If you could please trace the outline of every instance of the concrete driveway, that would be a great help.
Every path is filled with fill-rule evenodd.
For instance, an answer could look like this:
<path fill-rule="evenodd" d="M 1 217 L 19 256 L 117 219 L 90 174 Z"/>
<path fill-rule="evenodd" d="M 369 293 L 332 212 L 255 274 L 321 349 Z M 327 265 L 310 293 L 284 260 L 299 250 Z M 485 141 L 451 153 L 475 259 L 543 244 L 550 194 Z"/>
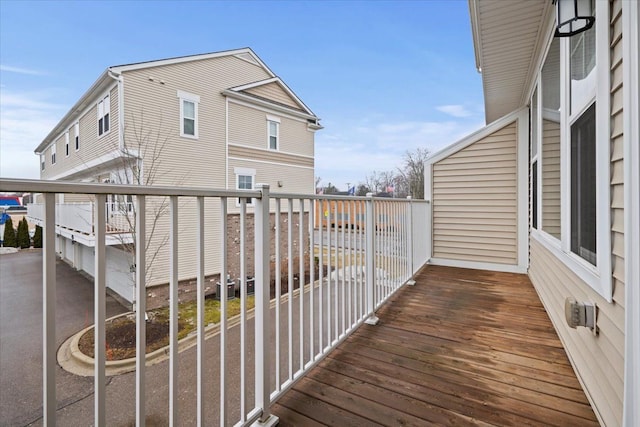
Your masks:
<path fill-rule="evenodd" d="M 42 414 L 42 250 L 28 250 L 12 254 L 0 254 L 0 426 L 22 426 L 38 421 Z M 56 264 L 57 285 L 56 340 L 58 346 L 67 338 L 79 330 L 93 323 L 93 282 L 85 278 L 59 259 Z M 73 375 L 58 367 L 56 371 L 59 407 L 66 407 L 93 394 L 93 379 Z M 127 310 L 111 297 L 107 297 L 107 317 Z"/>

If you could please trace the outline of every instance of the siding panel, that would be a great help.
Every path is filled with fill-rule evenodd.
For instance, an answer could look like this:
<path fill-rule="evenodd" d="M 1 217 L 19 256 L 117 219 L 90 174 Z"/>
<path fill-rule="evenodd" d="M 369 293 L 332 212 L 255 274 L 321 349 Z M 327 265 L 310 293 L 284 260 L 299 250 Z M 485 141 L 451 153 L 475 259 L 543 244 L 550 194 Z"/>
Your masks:
<path fill-rule="evenodd" d="M 516 124 L 512 123 L 433 165 L 432 193 L 433 213 L 433 256 L 437 258 L 516 265 L 517 261 L 517 166 Z"/>

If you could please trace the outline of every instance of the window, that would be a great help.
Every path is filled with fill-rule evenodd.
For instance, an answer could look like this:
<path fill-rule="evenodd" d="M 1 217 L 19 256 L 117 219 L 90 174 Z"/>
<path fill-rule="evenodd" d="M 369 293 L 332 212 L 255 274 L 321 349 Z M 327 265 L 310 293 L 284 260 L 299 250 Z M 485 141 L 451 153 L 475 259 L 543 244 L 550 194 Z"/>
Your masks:
<path fill-rule="evenodd" d="M 107 94 L 98 104 L 97 111 L 98 109 L 98 137 L 110 131 L 110 96 Z"/>
<path fill-rule="evenodd" d="M 256 171 L 254 169 L 242 168 L 235 168 L 236 180 L 236 188 L 240 190 L 252 190 L 254 183 L 254 179 Z M 253 198 L 246 198 L 246 205 L 253 205 Z M 240 197 L 237 201 L 237 206 L 240 206 L 241 200 Z"/>
<path fill-rule="evenodd" d="M 51 163 L 54 164 L 56 163 L 56 143 L 53 143 L 51 147 Z"/>
<path fill-rule="evenodd" d="M 184 137 L 193 138 L 198 138 L 198 107 L 200 100 L 199 96 L 180 91 L 177 92 L 180 103 L 180 135 Z"/>
<path fill-rule="evenodd" d="M 65 156 L 68 157 L 69 155 L 69 134 L 68 130 L 65 134 Z"/>
<path fill-rule="evenodd" d="M 45 169 L 45 156 L 44 154 L 40 154 L 40 156 L 41 170 L 44 171 Z"/>
<path fill-rule="evenodd" d="M 75 143 L 75 150 L 78 151 L 79 149 L 79 123 L 76 123 L 74 127 Z"/>
<path fill-rule="evenodd" d="M 538 229 L 538 209 L 539 205 L 538 176 L 538 151 L 539 140 L 538 123 L 539 115 L 538 88 L 536 88 L 533 93 L 530 105 L 530 154 L 531 180 L 531 225 L 533 229 Z"/>
<path fill-rule="evenodd" d="M 268 120 L 268 139 L 269 149 L 274 150 L 278 150 L 279 126 L 278 121 Z"/>
<path fill-rule="evenodd" d="M 595 103 L 571 126 L 571 251 L 596 266 L 596 136 L 595 132 L 596 126 Z"/>

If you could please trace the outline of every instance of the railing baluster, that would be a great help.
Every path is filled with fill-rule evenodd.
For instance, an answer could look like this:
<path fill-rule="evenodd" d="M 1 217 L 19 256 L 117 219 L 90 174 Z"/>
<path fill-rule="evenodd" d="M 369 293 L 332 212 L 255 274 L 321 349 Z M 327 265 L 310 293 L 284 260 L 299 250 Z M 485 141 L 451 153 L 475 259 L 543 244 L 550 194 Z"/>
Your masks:
<path fill-rule="evenodd" d="M 340 269 L 340 265 L 338 262 L 338 254 L 339 250 L 338 239 L 338 214 L 339 210 L 338 205 L 339 202 L 336 200 L 335 204 L 336 210 L 336 220 L 334 221 L 335 225 L 333 228 L 333 236 L 334 240 L 333 253 L 333 259 L 335 267 L 334 284 L 333 294 L 335 307 L 335 315 L 331 317 L 333 317 L 335 321 L 334 326 L 334 340 L 330 342 L 332 346 L 340 337 L 340 324 L 338 298 L 338 284 Z"/>
<path fill-rule="evenodd" d="M 347 224 L 348 230 L 347 229 L 348 239 L 348 247 L 346 248 L 349 260 L 348 298 L 348 329 L 351 329 L 353 325 L 352 311 L 352 307 L 353 303 L 352 294 L 354 267 L 355 262 L 353 257 L 352 248 L 352 234 L 353 214 L 352 210 L 353 206 L 353 202 L 349 200 L 348 205 L 348 220 Z"/>
<path fill-rule="evenodd" d="M 299 360 L 300 371 L 303 372 L 305 363 L 304 358 L 304 287 L 305 285 L 304 280 L 305 276 L 304 265 L 304 204 L 304 199 L 299 199 L 298 243 L 299 273 L 299 279 L 298 283 L 299 289 Z"/>
<path fill-rule="evenodd" d="M 204 293 L 205 259 L 205 227 L 204 218 L 205 204 L 204 197 L 200 196 L 196 198 L 197 210 L 196 230 L 197 248 L 197 293 L 196 297 L 197 301 L 197 327 L 197 408 L 197 426 L 205 426 L 204 407 L 204 389 L 203 385 L 204 371 L 204 350 L 205 346 L 204 321 L 205 302 Z"/>
<path fill-rule="evenodd" d="M 146 200 L 145 196 L 138 196 L 136 200 L 137 211 L 136 222 L 136 425 L 139 427 L 144 427 L 146 418 L 145 386 L 146 338 L 146 320 L 145 316 L 146 306 L 146 211 Z"/>
<path fill-rule="evenodd" d="M 269 340 L 270 280 L 269 268 L 270 256 L 270 228 L 269 213 L 270 207 L 269 186 L 265 184 L 258 184 L 257 188 L 262 191 L 262 198 L 256 199 L 255 218 L 255 266 L 256 276 L 255 321 L 255 406 L 263 411 L 259 422 L 269 425 L 276 425 L 278 418 L 270 414 L 270 357 Z"/>
<path fill-rule="evenodd" d="M 240 198 L 240 276 L 239 280 L 240 290 L 240 314 L 241 318 L 240 323 L 240 358 L 241 400 L 240 405 L 241 421 L 245 422 L 247 413 L 247 395 L 246 356 L 247 351 L 246 340 L 247 300 L 246 265 L 246 198 Z M 277 345 L 275 350 L 278 351 Z"/>
<path fill-rule="evenodd" d="M 331 259 L 332 243 L 331 234 L 332 214 L 333 204 L 331 200 L 328 200 L 327 219 L 327 348 L 330 348 L 332 341 L 332 310 L 331 297 L 332 293 L 331 290 L 332 282 Z"/>
<path fill-rule="evenodd" d="M 95 382 L 94 389 L 94 422 L 96 426 L 106 426 L 106 420 L 105 403 L 106 395 L 105 362 L 105 344 L 106 340 L 105 336 L 106 298 L 105 292 L 106 288 L 106 263 L 105 250 L 106 216 L 105 212 L 106 206 L 106 197 L 103 193 L 95 196 L 94 222 L 95 226 L 95 264 L 94 287 L 94 378 Z"/>
<path fill-rule="evenodd" d="M 280 255 L 281 249 L 281 199 L 276 197 L 275 202 L 275 299 L 276 303 L 275 310 L 275 318 L 276 352 L 275 356 L 276 382 L 276 390 L 280 392 L 281 388 L 280 371 L 281 366 L 280 355 L 280 332 L 281 310 L 281 253 Z"/>
<path fill-rule="evenodd" d="M 56 393 L 56 320 L 56 281 L 55 218 L 55 193 L 44 193 L 44 200 L 43 260 L 43 387 L 43 414 L 45 426 L 56 426 L 56 419 L 57 400 Z"/>
<path fill-rule="evenodd" d="M 310 276 L 309 315 L 310 322 L 309 323 L 309 338 L 310 342 L 309 355 L 309 359 L 312 363 L 315 359 L 314 350 L 314 341 L 315 337 L 314 322 L 314 311 L 315 277 L 314 235 L 314 208 L 313 201 L 311 198 L 309 202 L 308 229 L 309 237 L 309 254 Z"/>
<path fill-rule="evenodd" d="M 170 426 L 177 426 L 178 422 L 178 325 L 178 196 L 171 196 L 169 200 L 170 220 L 170 239 L 169 243 L 170 257 L 170 281 L 169 285 L 170 301 L 170 332 L 169 343 L 170 347 L 169 368 L 169 418 Z"/>
<path fill-rule="evenodd" d="M 287 221 L 287 232 L 288 238 L 287 259 L 288 283 L 288 298 L 287 302 L 288 306 L 288 345 L 289 367 L 289 380 L 293 381 L 293 219 L 293 199 L 287 199 L 288 204 Z"/>
<path fill-rule="evenodd" d="M 227 389 L 227 374 L 226 370 L 227 330 L 228 325 L 227 316 L 228 283 L 227 276 L 228 272 L 227 263 L 228 244 L 227 241 L 227 197 L 222 197 L 220 201 L 221 219 L 221 228 L 220 232 L 221 240 L 221 260 L 220 295 L 218 295 L 220 302 L 220 354 L 219 358 L 220 366 L 220 426 L 227 426 L 227 399 L 226 395 Z"/>
<path fill-rule="evenodd" d="M 344 336 L 346 321 L 345 317 L 346 311 L 346 300 L 345 296 L 346 276 L 346 258 L 345 235 L 345 202 L 341 200 L 341 228 L 340 232 L 341 236 L 341 251 L 342 265 L 342 281 L 340 285 L 341 289 L 341 323 L 340 336 Z"/>
<path fill-rule="evenodd" d="M 319 213 L 319 218 L 317 218 L 318 225 L 319 247 L 319 294 L 318 311 L 319 341 L 319 345 L 318 349 L 320 354 L 322 353 L 324 348 L 323 343 L 324 343 L 323 318 L 324 306 L 325 306 L 323 297 L 324 265 L 324 239 L 323 232 L 324 210 L 324 201 L 321 199 L 317 199 L 316 202 L 319 207 L 318 209 Z"/>
<path fill-rule="evenodd" d="M 366 308 L 367 324 L 374 325 L 378 323 L 378 319 L 375 315 L 375 293 L 374 293 L 376 281 L 375 272 L 375 260 L 376 256 L 375 251 L 375 225 L 376 219 L 374 216 L 374 202 L 372 193 L 368 193 L 366 203 L 365 230 L 366 246 L 365 254 L 366 258 L 366 295 L 367 303 Z"/>

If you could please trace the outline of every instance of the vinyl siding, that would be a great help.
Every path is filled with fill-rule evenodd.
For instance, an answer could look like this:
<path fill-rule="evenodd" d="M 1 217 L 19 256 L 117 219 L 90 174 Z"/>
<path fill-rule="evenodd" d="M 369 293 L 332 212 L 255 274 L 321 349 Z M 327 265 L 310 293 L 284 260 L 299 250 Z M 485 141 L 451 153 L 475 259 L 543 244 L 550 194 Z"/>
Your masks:
<path fill-rule="evenodd" d="M 265 79 L 270 77 L 263 68 L 233 56 L 222 57 L 124 72 L 125 122 L 125 143 L 130 148 L 141 149 L 145 180 L 153 175 L 152 184 L 221 188 L 225 188 L 226 166 L 226 118 L 225 97 L 220 93 L 225 89 Z M 194 199 L 181 198 L 179 209 L 180 249 L 179 258 L 179 280 L 196 277 L 197 272 L 196 231 L 196 203 Z M 205 275 L 219 273 L 221 264 L 219 235 L 220 225 L 220 202 L 217 198 L 205 201 Z M 169 279 L 169 256 L 166 241 L 169 229 L 168 213 L 160 218 L 152 237 L 151 251 L 159 250 L 149 272 L 149 285 L 167 283 Z M 198 113 L 198 139 L 180 137 L 180 104 L 178 90 L 199 96 Z M 155 215 L 147 215 L 147 228 L 151 229 Z"/>
<path fill-rule="evenodd" d="M 264 98 L 276 101 L 277 102 L 296 109 L 301 109 L 297 102 L 286 93 L 279 84 L 274 82 L 265 85 L 259 86 L 246 90 L 245 92 Z"/>
<path fill-rule="evenodd" d="M 307 120 L 291 118 L 277 113 L 268 113 L 264 110 L 243 105 L 230 101 L 229 106 L 229 144 L 240 145 L 264 150 L 268 149 L 268 130 L 267 115 L 280 118 L 278 152 L 313 157 L 314 153 L 314 132 L 307 130 Z"/>
<path fill-rule="evenodd" d="M 560 204 L 560 124 L 550 120 L 543 120 L 542 151 L 542 229 L 558 239 L 560 239 Z"/>
<path fill-rule="evenodd" d="M 617 426 L 622 424 L 624 373 L 624 326 L 625 320 L 624 303 L 624 229 L 622 103 L 622 70 L 621 0 L 614 0 L 611 4 L 611 166 L 610 174 L 611 196 L 611 227 L 612 239 L 611 246 L 613 289 L 613 302 L 609 303 L 580 279 L 535 238 L 531 240 L 531 261 L 529 275 L 559 335 L 577 373 L 601 421 L 607 426 Z M 597 323 L 600 332 L 595 336 L 585 328 L 572 329 L 567 326 L 564 316 L 564 299 L 570 295 L 581 301 L 596 302 L 598 309 Z"/>
<path fill-rule="evenodd" d="M 57 161 L 55 165 L 51 165 L 50 149 L 46 150 L 47 155 L 45 171 L 41 173 L 42 179 L 50 179 L 65 173 L 75 168 L 81 169 L 93 160 L 119 149 L 119 129 L 118 94 L 117 85 L 113 85 L 109 92 L 110 96 L 110 131 L 98 138 L 97 120 L 97 100 L 78 120 L 80 132 L 79 145 L 79 150 L 75 151 L 75 122 L 56 139 L 57 149 Z M 69 157 L 65 156 L 65 132 L 69 132 Z M 100 99 L 107 93 L 100 93 Z M 82 176 L 87 177 L 87 173 Z"/>
<path fill-rule="evenodd" d="M 514 122 L 433 165 L 432 193 L 433 213 L 433 257 L 438 258 L 513 265 L 517 264 L 517 126 Z"/>

